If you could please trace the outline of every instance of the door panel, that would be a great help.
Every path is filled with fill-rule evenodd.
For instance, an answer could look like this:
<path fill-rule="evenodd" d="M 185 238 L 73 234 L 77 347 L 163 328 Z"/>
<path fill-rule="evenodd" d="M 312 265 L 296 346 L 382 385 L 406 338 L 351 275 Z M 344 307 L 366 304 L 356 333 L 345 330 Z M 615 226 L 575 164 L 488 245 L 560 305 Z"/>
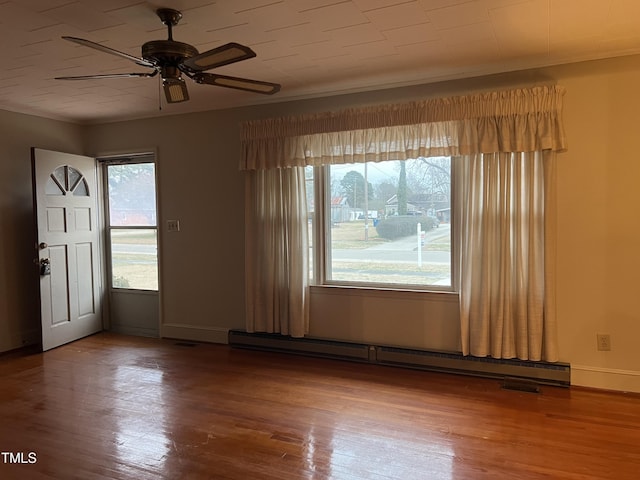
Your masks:
<path fill-rule="evenodd" d="M 41 286 L 44 285 L 49 294 L 48 301 L 51 305 L 50 309 L 43 309 L 43 313 L 47 313 L 51 310 L 51 325 L 59 325 L 70 320 L 69 292 L 67 247 L 63 245 L 49 247 L 48 255 L 51 265 L 51 273 L 48 279 L 44 279 L 44 282 L 41 281 Z M 48 252 L 41 252 L 46 254 Z"/>
<path fill-rule="evenodd" d="M 78 288 L 78 296 L 79 306 L 78 313 L 79 317 L 84 317 L 95 313 L 95 307 L 94 303 L 95 293 L 93 289 L 95 283 L 93 277 L 94 271 L 92 246 L 90 243 L 76 244 L 76 257 Z"/>
<path fill-rule="evenodd" d="M 97 219 L 98 197 L 95 159 L 39 149 L 32 149 L 33 188 L 39 262 L 48 261 L 50 268 L 47 273 L 41 268 L 40 283 L 40 296 L 43 351 L 102 330 L 102 325 L 100 300 L 101 296 L 99 234 Z"/>

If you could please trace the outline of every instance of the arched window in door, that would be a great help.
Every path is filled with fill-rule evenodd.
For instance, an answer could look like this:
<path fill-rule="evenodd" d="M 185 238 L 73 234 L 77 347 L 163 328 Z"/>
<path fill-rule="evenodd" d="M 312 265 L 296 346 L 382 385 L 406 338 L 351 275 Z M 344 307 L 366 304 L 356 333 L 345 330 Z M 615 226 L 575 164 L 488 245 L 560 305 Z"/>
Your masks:
<path fill-rule="evenodd" d="M 51 174 L 46 184 L 45 191 L 46 195 L 62 195 L 89 196 L 89 190 L 86 180 L 80 171 L 68 165 L 64 165 L 56 168 Z"/>

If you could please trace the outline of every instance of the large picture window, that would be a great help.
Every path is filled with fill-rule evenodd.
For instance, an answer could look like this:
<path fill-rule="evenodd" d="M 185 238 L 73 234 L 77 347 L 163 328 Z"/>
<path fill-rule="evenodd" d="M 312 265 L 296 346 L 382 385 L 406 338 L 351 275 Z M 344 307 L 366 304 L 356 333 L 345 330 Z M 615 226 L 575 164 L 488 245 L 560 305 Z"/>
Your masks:
<path fill-rule="evenodd" d="M 323 215 L 316 217 L 314 196 L 307 194 L 308 208 L 311 219 L 324 218 L 324 223 L 311 226 L 320 230 L 325 241 L 323 249 L 311 250 L 311 256 L 316 255 L 316 263 L 324 266 L 312 280 L 316 283 L 379 286 L 393 288 L 450 289 L 454 283 L 452 279 L 451 188 L 451 159 L 447 157 L 419 158 L 410 160 L 327 165 L 315 181 L 328 181 L 327 188 L 318 189 L 326 194 L 317 204 L 324 209 Z"/>

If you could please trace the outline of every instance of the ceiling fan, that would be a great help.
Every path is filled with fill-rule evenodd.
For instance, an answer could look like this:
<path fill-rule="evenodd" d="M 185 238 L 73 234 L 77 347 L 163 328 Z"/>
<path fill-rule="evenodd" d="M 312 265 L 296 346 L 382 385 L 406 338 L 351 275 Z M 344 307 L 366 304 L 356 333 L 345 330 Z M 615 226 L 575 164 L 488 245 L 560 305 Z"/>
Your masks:
<path fill-rule="evenodd" d="M 153 77 L 160 73 L 167 103 L 179 103 L 189 99 L 188 91 L 182 73 L 198 83 L 244 90 L 269 95 L 280 91 L 280 84 L 208 73 L 207 70 L 255 57 L 256 53 L 248 47 L 234 42 L 200 53 L 191 45 L 173 40 L 172 29 L 183 16 L 178 10 L 162 8 L 155 11 L 159 18 L 168 27 L 168 39 L 148 41 L 142 45 L 142 57 L 139 58 L 82 38 L 63 36 L 63 39 L 107 53 L 128 59 L 140 66 L 151 68 L 151 72 L 102 74 L 96 75 L 56 77 L 56 80 L 79 80 L 136 77 Z"/>

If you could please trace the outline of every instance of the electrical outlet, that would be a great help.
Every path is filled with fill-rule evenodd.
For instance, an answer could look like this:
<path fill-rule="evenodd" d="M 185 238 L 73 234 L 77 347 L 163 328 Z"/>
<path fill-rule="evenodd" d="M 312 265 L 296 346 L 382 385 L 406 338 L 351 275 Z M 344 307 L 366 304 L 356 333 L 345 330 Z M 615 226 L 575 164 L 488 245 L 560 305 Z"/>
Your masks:
<path fill-rule="evenodd" d="M 611 339 L 609 334 L 597 334 L 597 350 L 600 351 L 610 351 L 611 349 Z"/>
<path fill-rule="evenodd" d="M 176 232 L 180 231 L 180 227 L 179 222 L 178 220 L 168 220 L 167 223 L 167 231 L 170 232 Z"/>

